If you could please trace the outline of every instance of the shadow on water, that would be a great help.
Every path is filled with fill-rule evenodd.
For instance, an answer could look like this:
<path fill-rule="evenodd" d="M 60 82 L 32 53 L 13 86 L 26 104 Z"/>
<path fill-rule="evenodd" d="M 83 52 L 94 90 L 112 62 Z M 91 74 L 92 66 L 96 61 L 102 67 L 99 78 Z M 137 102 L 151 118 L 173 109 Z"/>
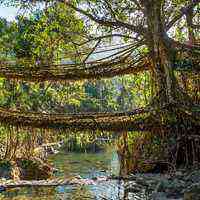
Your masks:
<path fill-rule="evenodd" d="M 86 179 L 91 180 L 95 180 L 112 175 L 119 176 L 124 170 L 125 164 L 124 159 L 121 158 L 122 155 L 119 155 L 119 140 L 124 139 L 124 135 L 117 134 L 119 137 L 112 138 L 110 141 L 102 137 L 99 137 L 100 139 L 93 141 L 96 147 L 98 146 L 97 151 L 69 151 L 65 144 L 62 149 L 58 154 L 52 155 L 49 158 L 49 162 L 53 163 L 58 170 L 55 175 L 60 178 L 73 178 L 73 177 Z M 93 181 L 92 184 L 76 186 L 61 186 L 49 188 L 45 187 L 39 187 L 11 189 L 5 192 L 0 195 L 0 199 L 9 200 L 62 200 L 66 199 L 73 200 L 82 200 L 86 199 L 103 200 L 118 200 L 139 199 L 143 200 L 148 199 L 145 194 L 145 190 L 141 189 L 139 193 L 134 193 L 127 189 L 131 184 L 134 185 L 134 181 L 112 180 L 106 180 L 98 182 Z M 99 141 L 101 146 L 99 149 Z M 77 143 L 76 146 L 77 149 Z"/>

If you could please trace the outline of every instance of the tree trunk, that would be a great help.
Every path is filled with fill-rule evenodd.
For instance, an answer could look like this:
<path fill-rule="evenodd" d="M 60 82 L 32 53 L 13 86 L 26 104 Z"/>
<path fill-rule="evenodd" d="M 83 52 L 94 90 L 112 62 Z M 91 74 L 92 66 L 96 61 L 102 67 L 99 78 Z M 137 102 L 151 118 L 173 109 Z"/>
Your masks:
<path fill-rule="evenodd" d="M 152 0 L 145 0 L 141 1 L 144 8 L 144 12 L 147 22 L 148 31 L 145 37 L 147 43 L 146 43 L 151 54 L 152 68 L 152 75 L 154 86 L 154 93 L 150 105 L 155 108 L 156 112 L 152 112 L 147 121 L 153 124 L 158 123 L 168 125 L 170 126 L 166 132 L 165 143 L 167 140 L 167 149 L 169 149 L 168 156 L 168 163 L 174 163 L 177 165 L 184 164 L 188 165 L 193 163 L 197 160 L 200 161 L 199 153 L 194 153 L 195 150 L 200 151 L 198 145 L 195 146 L 195 139 L 197 139 L 199 143 L 200 141 L 198 133 L 199 129 L 199 123 L 195 111 L 192 110 L 193 102 L 184 90 L 179 87 L 178 81 L 173 70 L 174 59 L 176 52 L 174 52 L 171 42 L 168 42 L 168 37 L 165 28 L 163 17 L 164 16 L 163 9 L 164 1 Z M 191 27 L 192 19 L 192 10 L 187 17 L 187 21 Z M 192 31 L 190 31 L 189 35 L 191 43 L 194 40 Z M 176 141 L 177 145 L 171 144 L 171 138 Z M 193 135 L 194 139 L 190 139 L 191 135 Z"/>
<path fill-rule="evenodd" d="M 153 56 L 152 56 L 154 80 L 155 88 L 155 95 L 158 95 L 160 102 L 161 105 L 167 103 L 171 103 L 175 101 L 175 87 L 176 83 L 172 68 L 172 63 L 170 59 L 169 55 L 166 48 L 165 48 L 163 43 L 162 40 L 156 38 L 157 41 L 154 40 Z"/>
<path fill-rule="evenodd" d="M 148 31 L 147 40 L 148 41 L 147 45 L 150 51 L 151 55 L 153 68 L 152 70 L 154 86 L 155 90 L 154 91 L 152 104 L 155 104 L 161 106 L 168 104 L 172 104 L 178 102 L 185 94 L 183 95 L 178 85 L 178 82 L 176 78 L 173 70 L 173 66 L 174 54 L 173 49 L 167 39 L 168 39 L 164 27 L 162 16 L 162 5 L 161 1 L 151 0 L 146 0 L 145 3 L 146 12 L 148 27 L 149 33 Z"/>

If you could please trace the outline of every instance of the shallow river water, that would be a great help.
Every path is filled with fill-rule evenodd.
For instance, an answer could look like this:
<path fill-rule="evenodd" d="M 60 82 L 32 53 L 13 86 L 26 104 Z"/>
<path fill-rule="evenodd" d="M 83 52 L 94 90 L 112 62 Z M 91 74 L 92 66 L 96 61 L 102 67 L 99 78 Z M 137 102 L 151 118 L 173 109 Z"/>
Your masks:
<path fill-rule="evenodd" d="M 129 184 L 121 180 L 108 180 L 92 184 L 80 186 L 72 186 L 44 187 L 20 188 L 16 189 L 12 189 L 5 192 L 0 195 L 0 199 L 7 200 L 69 200 L 88 200 L 92 199 L 97 200 L 123 200 L 127 199 L 134 200 L 139 199 L 144 200 L 148 198 L 145 195 L 143 190 L 138 194 L 131 193 L 126 190 L 126 185 Z M 105 149 L 105 150 L 98 153 L 69 153 L 62 151 L 55 155 L 50 156 L 49 161 L 59 170 L 56 174 L 57 177 L 64 178 L 74 177 L 74 176 L 86 179 L 92 179 L 111 175 L 119 175 L 120 166 L 115 148 L 111 146 Z"/>

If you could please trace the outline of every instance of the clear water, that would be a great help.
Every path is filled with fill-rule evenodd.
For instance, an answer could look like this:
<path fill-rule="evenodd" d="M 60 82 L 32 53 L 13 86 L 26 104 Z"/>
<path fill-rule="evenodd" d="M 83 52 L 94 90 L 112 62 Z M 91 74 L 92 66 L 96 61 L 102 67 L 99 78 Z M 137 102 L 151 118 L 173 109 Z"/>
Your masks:
<path fill-rule="evenodd" d="M 105 200 L 138 199 L 145 200 L 144 191 L 141 191 L 141 194 L 135 194 L 126 192 L 125 185 L 129 184 L 122 181 L 116 180 L 111 180 L 107 181 L 103 181 L 97 184 L 88 185 L 80 186 L 71 186 L 45 187 L 21 188 L 8 190 L 0 195 L 0 199 L 9 200 L 69 200 L 88 200 L 92 199 L 97 200 Z M 82 178 L 87 178 L 91 179 L 95 177 L 108 176 L 112 174 L 117 175 L 119 174 L 120 165 L 119 163 L 117 154 L 114 146 L 111 146 L 107 148 L 106 147 L 105 151 L 98 153 L 71 153 L 61 152 L 57 154 L 50 157 L 49 159 L 59 171 L 56 175 L 57 177 L 66 178 L 77 176 L 79 176 Z"/>

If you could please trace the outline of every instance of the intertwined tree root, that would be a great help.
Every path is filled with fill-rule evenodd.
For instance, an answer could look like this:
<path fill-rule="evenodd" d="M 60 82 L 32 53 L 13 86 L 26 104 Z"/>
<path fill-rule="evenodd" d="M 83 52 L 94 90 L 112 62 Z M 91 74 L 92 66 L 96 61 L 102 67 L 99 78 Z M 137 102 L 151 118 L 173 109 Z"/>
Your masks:
<path fill-rule="evenodd" d="M 164 162 L 168 165 L 170 169 L 172 169 L 171 165 L 173 165 L 173 169 L 176 169 L 178 167 L 188 167 L 200 164 L 200 107 L 196 105 L 190 106 L 178 103 L 174 103 L 176 104 L 171 104 L 165 105 L 162 109 L 158 106 L 156 111 L 154 111 L 150 114 L 148 118 L 146 118 L 144 123 L 150 124 L 151 123 L 156 124 L 160 124 L 160 127 L 165 127 L 164 129 L 156 130 L 155 131 L 161 139 L 165 141 L 166 146 L 163 146 L 163 154 L 165 158 Z M 160 136 L 159 132 L 162 133 Z"/>

